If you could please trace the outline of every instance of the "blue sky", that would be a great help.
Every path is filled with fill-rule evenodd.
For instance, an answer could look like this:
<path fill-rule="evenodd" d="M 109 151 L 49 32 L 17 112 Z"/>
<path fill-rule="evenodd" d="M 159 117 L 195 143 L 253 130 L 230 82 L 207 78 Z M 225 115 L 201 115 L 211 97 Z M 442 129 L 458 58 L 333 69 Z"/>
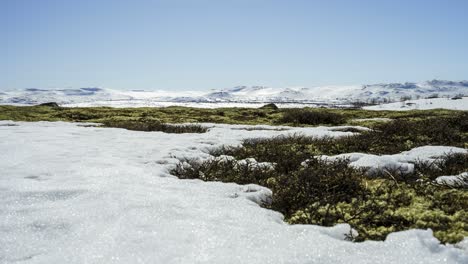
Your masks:
<path fill-rule="evenodd" d="M 455 80 L 468 79 L 468 1 L 464 0 L 341 0 L 268 0 L 126 0 L 0 0 L 0 89 L 32 88 L 101 87 L 120 89 L 199 90 L 230 87 L 239 85 L 298 86 L 361 84 L 365 83 L 419 81 L 436 78 Z"/>

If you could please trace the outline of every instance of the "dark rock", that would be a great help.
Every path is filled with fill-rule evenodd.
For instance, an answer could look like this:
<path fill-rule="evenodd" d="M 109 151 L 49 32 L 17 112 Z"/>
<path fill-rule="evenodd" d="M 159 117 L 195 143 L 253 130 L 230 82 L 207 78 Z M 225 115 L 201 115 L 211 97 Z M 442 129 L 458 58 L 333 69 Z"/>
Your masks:
<path fill-rule="evenodd" d="M 274 103 L 270 103 L 265 105 L 261 107 L 259 108 L 261 109 L 270 109 L 277 110 L 278 108 Z"/>
<path fill-rule="evenodd" d="M 55 102 L 46 102 L 48 103 L 44 103 L 37 105 L 40 106 L 44 106 L 56 108 L 61 107 Z"/>

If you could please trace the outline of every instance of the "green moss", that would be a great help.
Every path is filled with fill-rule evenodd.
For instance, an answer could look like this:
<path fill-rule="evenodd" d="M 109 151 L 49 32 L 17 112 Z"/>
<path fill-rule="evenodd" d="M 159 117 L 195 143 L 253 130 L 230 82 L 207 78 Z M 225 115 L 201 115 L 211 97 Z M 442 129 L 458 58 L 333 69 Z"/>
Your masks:
<path fill-rule="evenodd" d="M 291 223 L 312 224 L 335 223 L 348 223 L 359 232 L 359 236 L 353 239 L 360 241 L 369 239 L 378 240 L 383 240 L 389 233 L 413 228 L 424 229 L 432 229 L 439 240 L 446 243 L 456 243 L 468 235 L 467 214 L 465 210 L 458 208 L 463 199 L 467 199 L 468 195 L 465 191 L 440 188 L 436 190 L 428 184 L 419 188 L 428 188 L 435 191 L 434 195 L 422 195 L 415 192 L 413 186 L 406 184 L 395 185 L 391 181 L 379 181 L 370 182 L 370 192 L 362 199 L 354 199 L 350 202 L 342 202 L 335 204 L 327 204 L 315 203 L 295 212 L 288 220 Z M 450 201 L 441 202 L 438 198 L 439 195 L 452 195 Z"/>
<path fill-rule="evenodd" d="M 103 122 L 111 119 L 126 120 L 135 120 L 141 117 L 150 117 L 166 123 L 208 122 L 234 124 L 288 124 L 304 126 L 318 124 L 329 125 L 353 123 L 352 119 L 361 118 L 376 118 L 374 117 L 413 120 L 422 120 L 430 117 L 443 118 L 450 117 L 458 113 L 464 113 L 459 111 L 445 110 L 406 111 L 402 112 L 392 111 L 373 111 L 350 109 L 327 109 L 319 108 L 315 109 L 305 108 L 300 110 L 278 109 L 267 107 L 258 109 L 246 108 L 230 108 L 208 109 L 181 107 L 149 108 L 151 107 L 132 108 L 91 107 L 83 108 L 50 107 L 46 106 L 8 106 L 2 105 L 0 109 L 0 120 L 27 121 L 63 121 L 86 122 Z M 291 113 L 295 113 L 297 120 L 288 118 Z M 368 124 L 373 125 L 375 121 Z"/>

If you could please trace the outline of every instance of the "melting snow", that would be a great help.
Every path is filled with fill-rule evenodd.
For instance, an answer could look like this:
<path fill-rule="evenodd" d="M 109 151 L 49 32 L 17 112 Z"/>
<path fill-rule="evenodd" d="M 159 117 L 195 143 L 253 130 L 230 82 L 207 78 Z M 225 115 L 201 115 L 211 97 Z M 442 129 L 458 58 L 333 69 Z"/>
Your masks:
<path fill-rule="evenodd" d="M 468 263 L 468 254 L 452 246 L 441 246 L 429 230 L 412 230 L 390 234 L 385 242 L 352 243 L 343 240 L 344 234 L 349 232 L 349 227 L 344 224 L 329 228 L 310 225 L 286 225 L 280 214 L 260 207 L 257 202 L 272 195 L 268 189 L 254 185 L 241 186 L 233 183 L 207 182 L 196 180 L 180 180 L 167 174 L 168 168 L 176 162 L 175 156 L 197 157 L 206 155 L 202 150 L 223 144 L 238 144 L 242 138 L 275 135 L 298 132 L 316 136 L 337 136 L 349 134 L 348 132 L 336 132 L 324 127 L 295 129 L 285 131 L 263 130 L 239 130 L 243 126 L 214 125 L 207 134 L 167 134 L 159 132 L 138 132 L 111 128 L 81 127 L 76 124 L 56 122 L 18 123 L 1 121 L 0 132 L 0 263 L 246 263 Z M 6 124 L 15 124 L 18 126 L 2 126 Z"/>
<path fill-rule="evenodd" d="M 331 161 L 339 159 L 348 159 L 350 162 L 350 166 L 367 169 L 370 175 L 380 173 L 386 170 L 391 171 L 398 171 L 403 174 L 413 173 L 414 167 L 414 163 L 418 161 L 427 162 L 433 161 L 447 154 L 462 153 L 468 153 L 468 150 L 462 148 L 443 146 L 424 146 L 422 147 L 418 147 L 398 154 L 390 155 L 378 155 L 359 153 L 348 153 L 332 156 L 325 155 L 321 156 L 322 159 Z"/>
<path fill-rule="evenodd" d="M 456 185 L 462 185 L 466 187 L 468 187 L 467 183 L 462 179 L 468 179 L 468 172 L 465 172 L 458 175 L 442 176 L 438 177 L 436 180 L 436 182 L 441 184 Z"/>

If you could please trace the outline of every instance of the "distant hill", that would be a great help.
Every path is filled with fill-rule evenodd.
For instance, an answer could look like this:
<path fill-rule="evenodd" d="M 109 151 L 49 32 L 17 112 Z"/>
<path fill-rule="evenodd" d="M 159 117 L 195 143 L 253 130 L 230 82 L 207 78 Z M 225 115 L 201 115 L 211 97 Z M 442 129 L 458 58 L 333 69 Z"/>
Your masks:
<path fill-rule="evenodd" d="M 436 97 L 452 97 L 458 95 L 468 95 L 468 81 L 455 81 L 433 80 L 419 83 L 411 83 L 413 82 L 344 86 L 294 87 L 276 88 L 261 86 L 239 86 L 227 89 L 213 90 L 207 92 L 199 91 L 179 91 L 175 92 L 163 91 L 152 91 L 132 90 L 126 91 L 98 88 L 60 89 L 50 89 L 30 88 L 22 90 L 4 91 L 0 93 L 0 104 L 31 105 L 49 102 L 56 102 L 62 105 L 74 105 L 79 104 L 87 106 L 112 104 L 118 102 L 120 106 L 127 104 L 134 106 L 145 106 L 152 102 L 205 103 L 304 103 L 331 104 L 344 104 L 358 101 L 370 103 L 393 102 L 403 100 Z"/>

